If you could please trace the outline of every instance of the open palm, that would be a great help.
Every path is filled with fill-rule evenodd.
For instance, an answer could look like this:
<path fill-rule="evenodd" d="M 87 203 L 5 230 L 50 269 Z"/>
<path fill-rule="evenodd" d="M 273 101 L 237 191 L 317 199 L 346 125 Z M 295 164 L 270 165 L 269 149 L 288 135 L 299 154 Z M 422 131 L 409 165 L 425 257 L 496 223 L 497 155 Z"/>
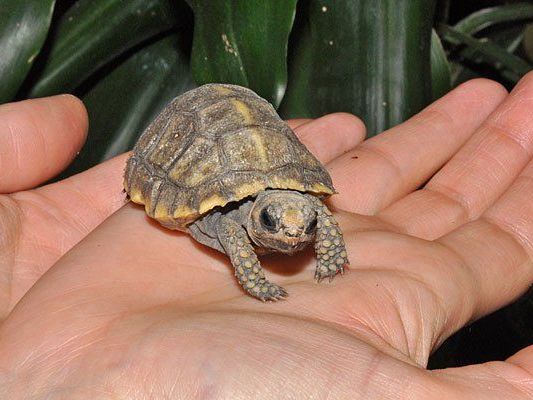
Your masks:
<path fill-rule="evenodd" d="M 314 284 L 312 249 L 295 257 L 271 256 L 262 260 L 269 278 L 285 287 L 291 295 L 283 302 L 264 304 L 242 293 L 226 257 L 200 245 L 182 233 L 166 230 L 147 218 L 141 208 L 124 202 L 121 186 L 124 155 L 64 181 L 23 192 L 57 173 L 74 155 L 84 139 L 87 122 L 83 108 L 75 98 L 65 96 L 0 106 L 0 191 L 11 194 L 0 199 L 0 311 L 4 318 L 0 331 L 0 397 L 12 399 L 80 399 L 285 398 L 416 399 L 441 398 L 482 399 L 524 399 L 533 397 L 533 348 L 525 349 L 505 362 L 428 372 L 424 368 L 431 352 L 461 326 L 512 301 L 533 283 L 533 114 L 533 75 L 527 76 L 510 95 L 492 81 L 476 80 L 461 86 L 407 122 L 363 143 L 363 124 L 348 114 L 334 114 L 312 121 L 291 121 L 301 139 L 327 166 L 339 194 L 328 201 L 343 229 L 351 262 L 350 271 L 330 283 Z"/>

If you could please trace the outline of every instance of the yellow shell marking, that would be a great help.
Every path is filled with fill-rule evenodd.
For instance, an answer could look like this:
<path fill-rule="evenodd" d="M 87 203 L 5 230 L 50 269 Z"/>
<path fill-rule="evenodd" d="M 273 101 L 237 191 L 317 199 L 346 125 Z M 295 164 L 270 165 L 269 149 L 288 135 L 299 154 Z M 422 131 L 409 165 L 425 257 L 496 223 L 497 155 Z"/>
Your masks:
<path fill-rule="evenodd" d="M 256 148 L 258 152 L 260 159 L 260 169 L 265 170 L 268 166 L 268 157 L 262 136 L 258 133 L 256 129 L 250 128 L 251 137 L 254 142 Z M 255 122 L 249 108 L 246 104 L 241 101 L 236 99 L 232 99 L 232 102 L 235 107 L 236 111 L 242 116 L 244 124 L 247 125 L 253 124 Z"/>
<path fill-rule="evenodd" d="M 229 95 L 233 93 L 232 90 L 229 89 L 225 87 L 221 86 L 217 86 L 216 89 L 217 92 L 221 95 Z"/>
<path fill-rule="evenodd" d="M 290 178 L 283 178 L 278 176 L 274 176 L 271 180 L 274 185 L 273 187 L 283 189 L 292 189 L 297 190 L 304 191 L 305 189 L 301 182 L 297 181 L 296 179 Z"/>
<path fill-rule="evenodd" d="M 250 183 L 246 183 L 236 188 L 235 191 L 237 198 L 242 199 L 249 196 L 254 195 L 259 192 L 265 189 L 265 185 L 261 182 L 253 181 L 255 182 Z"/>
<path fill-rule="evenodd" d="M 336 193 L 329 188 L 321 183 L 316 183 L 311 187 L 311 191 L 315 193 L 320 193 L 333 194 Z"/>
<path fill-rule="evenodd" d="M 254 120 L 250 112 L 250 110 L 248 106 L 241 101 L 236 99 L 231 100 L 237 111 L 242 117 L 244 121 L 245 124 L 251 124 L 255 121 Z"/>
<path fill-rule="evenodd" d="M 196 186 L 196 185 L 204 180 L 205 174 L 201 172 L 203 172 L 204 171 L 199 171 L 195 170 L 197 171 L 192 171 L 188 177 L 187 177 L 186 181 L 188 185 Z"/>
<path fill-rule="evenodd" d="M 132 188 L 130 191 L 129 196 L 132 202 L 139 204 L 144 204 L 144 200 L 141 191 Z"/>
<path fill-rule="evenodd" d="M 186 218 L 192 215 L 198 214 L 197 213 L 197 212 L 191 208 L 185 205 L 179 205 L 176 209 L 173 214 L 173 218 L 177 219 Z"/>
<path fill-rule="evenodd" d="M 221 206 L 226 205 L 228 201 L 224 199 L 224 198 L 217 194 L 214 194 L 200 203 L 199 210 L 200 214 L 202 214 L 207 212 L 213 209 L 213 208 L 217 206 Z"/>
<path fill-rule="evenodd" d="M 167 220 L 171 218 L 168 214 L 168 210 L 166 206 L 161 203 L 158 203 L 155 208 L 153 217 L 158 220 Z M 148 214 L 149 214 L 149 210 L 146 210 Z"/>

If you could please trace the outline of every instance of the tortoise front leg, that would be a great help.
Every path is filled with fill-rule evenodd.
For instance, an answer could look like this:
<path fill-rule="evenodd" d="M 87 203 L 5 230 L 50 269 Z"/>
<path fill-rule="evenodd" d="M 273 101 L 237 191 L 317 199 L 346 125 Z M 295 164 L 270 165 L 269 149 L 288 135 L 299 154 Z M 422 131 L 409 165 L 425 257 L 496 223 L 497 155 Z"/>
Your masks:
<path fill-rule="evenodd" d="M 251 244 L 245 229 L 232 219 L 225 217 L 220 217 L 216 231 L 218 238 L 226 254 L 228 255 L 235 270 L 235 274 L 242 287 L 251 295 L 263 301 L 276 301 L 285 297 L 288 295 L 284 288 L 270 282 L 266 279 L 262 268 Z"/>
<path fill-rule="evenodd" d="M 317 227 L 315 243 L 315 250 L 318 262 L 315 272 L 315 278 L 318 283 L 327 276 L 331 281 L 337 273 L 344 274 L 344 267 L 349 264 L 345 244 L 342 233 L 338 224 L 331 212 L 319 199 L 311 195 L 307 195 L 314 203 L 317 214 Z"/>

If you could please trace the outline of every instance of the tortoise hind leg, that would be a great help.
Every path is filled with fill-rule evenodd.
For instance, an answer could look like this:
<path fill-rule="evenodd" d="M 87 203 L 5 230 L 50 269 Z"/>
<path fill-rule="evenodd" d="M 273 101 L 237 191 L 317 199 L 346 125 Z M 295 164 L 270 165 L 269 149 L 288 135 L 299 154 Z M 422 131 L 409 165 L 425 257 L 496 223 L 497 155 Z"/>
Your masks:
<path fill-rule="evenodd" d="M 284 298 L 288 295 L 285 289 L 267 280 L 244 228 L 232 219 L 223 216 L 219 220 L 216 228 L 218 239 L 225 252 L 229 257 L 235 270 L 235 274 L 243 289 L 253 296 L 263 301 L 275 301 Z"/>

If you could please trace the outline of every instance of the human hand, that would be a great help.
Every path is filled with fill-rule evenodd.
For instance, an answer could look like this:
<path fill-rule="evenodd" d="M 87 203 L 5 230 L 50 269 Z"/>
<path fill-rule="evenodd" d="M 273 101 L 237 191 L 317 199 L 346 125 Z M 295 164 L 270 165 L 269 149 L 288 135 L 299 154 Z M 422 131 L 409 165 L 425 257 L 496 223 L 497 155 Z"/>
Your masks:
<path fill-rule="evenodd" d="M 266 305 L 241 293 L 226 258 L 192 241 L 188 236 L 164 229 L 148 219 L 141 208 L 130 204 L 121 208 L 85 238 L 86 234 L 122 203 L 121 186 L 123 156 L 62 182 L 31 191 L 2 197 L 0 219 L 4 260 L 0 266 L 8 294 L 0 305 L 8 316 L 0 328 L 0 392 L 7 398 L 313 398 L 398 398 L 525 399 L 533 396 L 533 348 L 525 349 L 507 361 L 430 372 L 423 369 L 432 350 L 463 325 L 512 301 L 533 282 L 533 219 L 533 160 L 533 75 L 527 75 L 509 97 L 495 82 L 475 80 L 458 88 L 409 121 L 340 155 L 362 139 L 363 127 L 352 117 L 337 114 L 302 124 L 297 132 L 306 144 L 328 166 L 339 194 L 329 201 L 344 232 L 352 267 L 330 284 L 313 283 L 314 258 L 311 250 L 297 257 L 268 256 L 263 263 L 270 278 L 291 291 L 288 300 Z M 36 115 L 48 141 L 48 158 L 39 164 L 39 148 L 25 150 L 28 160 L 2 178 L 2 192 L 30 187 L 58 171 L 71 158 L 84 135 L 87 120 L 79 104 L 68 96 L 48 100 L 48 113 L 35 113 L 35 102 L 9 105 L 16 118 L 0 106 L 0 141 L 8 132 L 32 134 L 19 126 L 25 116 Z M 0 142 L 2 166 L 14 149 Z M 71 250 L 42 275 L 67 250 L 81 239 Z M 415 189 L 432 177 L 422 190 Z M 58 152 L 70 143 L 70 151 Z"/>

